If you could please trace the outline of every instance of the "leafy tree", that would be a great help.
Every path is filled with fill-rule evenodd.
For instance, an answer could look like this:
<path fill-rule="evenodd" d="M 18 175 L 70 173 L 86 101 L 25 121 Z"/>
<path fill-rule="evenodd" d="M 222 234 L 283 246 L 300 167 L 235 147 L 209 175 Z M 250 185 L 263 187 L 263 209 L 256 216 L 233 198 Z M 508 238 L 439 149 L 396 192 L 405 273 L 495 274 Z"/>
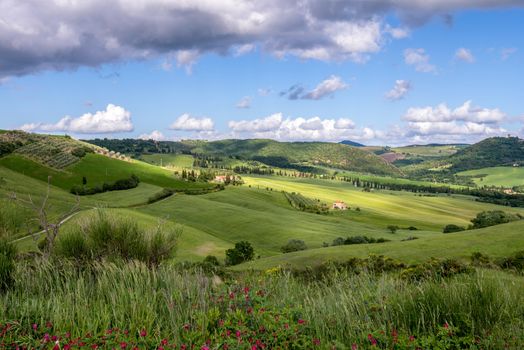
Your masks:
<path fill-rule="evenodd" d="M 519 218 L 518 216 L 504 212 L 505 211 L 496 210 L 494 211 L 484 211 L 477 214 L 476 218 L 471 220 L 472 224 L 471 228 L 476 229 L 480 228 L 487 227 L 499 224 L 508 223 L 508 222 L 518 220 Z"/>
<path fill-rule="evenodd" d="M 85 186 L 87 183 L 87 179 L 84 175 L 82 179 L 82 184 Z"/>
<path fill-rule="evenodd" d="M 337 238 L 333 240 L 332 245 L 333 246 L 335 246 L 344 245 L 345 239 L 341 237 L 337 237 Z"/>
<path fill-rule="evenodd" d="M 447 225 L 446 225 L 443 230 L 443 233 L 451 233 L 463 231 L 465 230 L 465 228 L 457 225 L 451 224 Z"/>
<path fill-rule="evenodd" d="M 391 233 L 391 234 L 395 234 L 399 228 L 397 225 L 388 225 L 387 228 Z"/>
<path fill-rule="evenodd" d="M 292 239 L 290 240 L 289 240 L 287 244 L 281 247 L 281 252 L 286 253 L 297 251 L 306 250 L 307 246 L 303 240 Z"/>
<path fill-rule="evenodd" d="M 236 243 L 234 248 L 226 250 L 226 265 L 236 265 L 248 261 L 253 260 L 254 256 L 254 250 L 252 246 L 249 242 L 245 241 L 241 241 Z"/>

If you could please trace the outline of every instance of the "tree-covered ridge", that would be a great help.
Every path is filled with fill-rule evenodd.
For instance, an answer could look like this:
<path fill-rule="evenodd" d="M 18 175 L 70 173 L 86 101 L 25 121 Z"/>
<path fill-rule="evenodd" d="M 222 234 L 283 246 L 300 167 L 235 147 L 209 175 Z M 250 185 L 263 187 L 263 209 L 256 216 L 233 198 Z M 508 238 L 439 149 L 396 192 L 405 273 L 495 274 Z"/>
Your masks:
<path fill-rule="evenodd" d="M 465 170 L 476 169 L 503 165 L 524 164 L 524 140 L 514 137 L 494 137 L 486 139 L 459 151 L 454 155 L 450 157 L 451 169 L 454 173 Z"/>
<path fill-rule="evenodd" d="M 122 140 L 96 139 L 88 141 L 96 145 L 127 154 L 158 153 L 187 153 L 198 155 L 231 156 L 246 160 L 255 160 L 272 162 L 276 160 L 279 164 L 269 164 L 277 167 L 286 162 L 286 168 L 292 166 L 324 166 L 362 172 L 389 175 L 400 175 L 400 171 L 394 166 L 389 164 L 375 154 L 353 147 L 342 144 L 322 142 L 281 142 L 263 139 L 235 140 L 223 140 L 210 142 L 202 141 L 180 141 L 180 142 L 126 139 Z"/>

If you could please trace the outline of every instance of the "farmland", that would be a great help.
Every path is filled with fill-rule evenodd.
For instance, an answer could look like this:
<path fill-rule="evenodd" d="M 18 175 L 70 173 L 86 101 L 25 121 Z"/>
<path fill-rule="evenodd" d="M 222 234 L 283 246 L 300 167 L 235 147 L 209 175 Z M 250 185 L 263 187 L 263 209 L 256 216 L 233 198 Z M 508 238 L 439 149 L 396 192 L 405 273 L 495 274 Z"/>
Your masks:
<path fill-rule="evenodd" d="M 493 186 L 506 187 L 508 188 L 516 186 L 524 186 L 524 167 L 514 167 L 497 167 L 485 168 L 460 172 L 456 175 L 463 176 L 467 176 L 472 177 L 474 182 L 479 186 Z"/>
<path fill-rule="evenodd" d="M 58 330 L 71 331 L 77 338 L 90 331 L 97 336 L 82 341 L 88 345 L 103 334 L 106 343 L 108 330 L 129 328 L 139 333 L 146 329 L 147 336 L 115 335 L 114 339 L 125 340 L 127 344 L 165 344 L 165 337 L 200 345 L 202 309 L 191 310 L 175 292 L 188 293 L 202 301 L 200 308 L 214 308 L 205 301 L 218 293 L 244 293 L 264 303 L 250 308 L 281 310 L 289 322 L 312 325 L 299 330 L 306 340 L 339 348 L 336 342 L 361 344 L 364 348 L 369 342 L 368 334 L 378 338 L 381 330 L 394 326 L 408 342 L 412 333 L 422 342 L 439 342 L 435 335 L 446 321 L 466 329 L 467 336 L 481 337 L 489 331 L 504 339 L 504 327 L 511 326 L 519 332 L 524 326 L 515 319 L 518 309 L 498 304 L 505 315 L 479 329 L 461 321 L 447 308 L 449 293 L 455 293 L 456 309 L 483 323 L 472 305 L 481 288 L 491 288 L 493 298 L 486 296 L 481 310 L 490 310 L 499 299 L 493 296 L 508 292 L 507 303 L 518 303 L 522 277 L 516 274 L 519 258 L 518 248 L 524 246 L 524 209 L 478 202 L 473 196 L 357 186 L 349 178 L 370 183 L 428 187 L 444 185 L 398 177 L 361 173 L 315 164 L 325 175 L 303 174 L 274 167 L 276 175 L 242 174 L 239 183 L 221 188 L 204 181 L 187 181 L 176 175 L 175 170 L 203 170 L 194 166 L 192 155 L 143 155 L 140 160 L 125 161 L 90 152 L 66 167 L 52 167 L 38 158 L 31 159 L 19 151 L 0 157 L 1 228 L 21 256 L 34 256 L 17 260 L 14 275 L 17 282 L 8 293 L 0 295 L 4 307 L 3 320 L 24 319 L 26 310 L 36 316 L 38 325 L 51 321 Z M 52 252 L 46 252 L 46 236 L 40 228 L 34 208 L 21 203 L 30 198 L 38 207 L 49 189 L 47 213 L 52 221 L 78 204 L 78 210 L 63 222 Z M 136 188 L 75 197 L 69 190 L 86 178 L 88 185 L 118 180 L 136 174 L 141 180 Z M 515 221 L 494 226 L 444 234 L 443 227 L 449 225 L 466 228 L 478 213 L 498 210 L 513 216 Z M 420 288 L 439 297 L 427 302 L 432 311 L 424 314 L 414 310 L 410 316 L 391 305 L 407 307 Z M 247 242 L 253 249 L 252 258 L 233 266 L 224 266 L 230 252 L 240 242 Z M 364 299 L 391 311 L 372 323 L 364 321 L 369 313 Z M 16 342 L 21 337 L 31 344 L 39 332 L 27 333 L 26 324 L 5 335 Z M 312 317 L 329 317 L 336 316 L 338 329 L 326 328 Z M 263 166 L 256 161 L 236 159 L 227 156 L 221 161 L 244 166 Z M 52 269 L 60 269 L 63 280 L 49 278 L 43 286 L 39 281 Z M 342 330 L 350 314 L 363 331 Z M 90 310 L 83 309 L 67 295 L 79 300 L 91 295 Z M 301 250 L 282 253 L 288 242 L 303 242 Z M 344 201 L 349 210 L 329 210 L 334 201 Z M 268 291 L 267 299 L 249 293 L 251 288 Z M 349 285 L 357 286 L 355 294 L 343 294 L 341 287 Z M 188 339 L 178 323 L 186 323 L 194 334 Z M 172 254 L 164 254 L 170 238 L 177 245 Z M 118 290 L 112 300 L 108 302 L 103 296 L 107 290 Z M 64 310 L 74 307 L 82 311 L 66 317 Z M 166 188 L 179 191 L 164 197 L 158 197 Z M 191 189 L 212 189 L 198 194 L 184 194 Z M 474 254 L 480 254 L 482 265 L 473 265 Z M 53 308 L 44 299 L 52 294 Z M 174 309 L 165 308 L 165 303 L 179 305 Z M 338 307 L 341 299 L 350 310 Z M 220 317 L 241 317 L 227 312 Z M 215 333 L 204 336 L 216 342 Z M 157 256 L 167 256 L 167 260 L 157 262 Z M 96 283 L 89 279 L 89 274 L 96 274 Z M 205 168 L 206 173 L 224 170 Z M 515 337 L 512 344 L 521 344 L 521 339 Z M 167 293 L 176 299 L 158 297 Z M 268 320 L 256 320 L 267 327 Z M 167 329 L 163 322 L 175 322 Z M 83 272 L 74 272 L 79 263 Z M 112 316 L 109 308 L 121 314 Z M 416 327 L 409 319 L 418 319 Z M 104 231 L 105 224 L 114 231 Z M 29 292 L 34 297 L 28 304 Z M 502 288 L 509 283 L 511 290 Z"/>

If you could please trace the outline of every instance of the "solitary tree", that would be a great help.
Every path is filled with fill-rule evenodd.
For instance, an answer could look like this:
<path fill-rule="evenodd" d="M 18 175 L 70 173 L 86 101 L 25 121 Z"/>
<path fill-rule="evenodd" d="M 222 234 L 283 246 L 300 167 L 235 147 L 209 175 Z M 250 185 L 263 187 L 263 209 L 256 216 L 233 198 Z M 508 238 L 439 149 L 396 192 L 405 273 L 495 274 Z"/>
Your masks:
<path fill-rule="evenodd" d="M 85 186 L 87 183 L 87 179 L 84 175 L 82 179 L 82 184 Z"/>
<path fill-rule="evenodd" d="M 226 250 L 226 265 L 236 265 L 248 261 L 253 260 L 254 256 L 254 250 L 252 246 L 249 242 L 245 241 L 241 241 L 236 243 L 234 248 Z"/>
<path fill-rule="evenodd" d="M 20 203 L 25 207 L 31 210 L 35 213 L 35 219 L 39 224 L 42 229 L 42 231 L 30 234 L 36 241 L 42 233 L 45 235 L 46 244 L 45 245 L 44 254 L 47 258 L 55 246 L 55 242 L 61 227 L 70 217 L 72 217 L 79 207 L 79 198 L 77 195 L 75 203 L 70 210 L 60 215 L 53 220 L 49 216 L 48 211 L 50 207 L 49 201 L 50 193 L 50 186 L 51 176 L 49 176 L 47 190 L 40 204 L 34 201 L 31 195 L 26 199 L 20 197 L 15 193 L 11 194 L 10 198 Z"/>
<path fill-rule="evenodd" d="M 388 225 L 387 228 L 392 234 L 395 234 L 399 228 L 397 225 Z"/>

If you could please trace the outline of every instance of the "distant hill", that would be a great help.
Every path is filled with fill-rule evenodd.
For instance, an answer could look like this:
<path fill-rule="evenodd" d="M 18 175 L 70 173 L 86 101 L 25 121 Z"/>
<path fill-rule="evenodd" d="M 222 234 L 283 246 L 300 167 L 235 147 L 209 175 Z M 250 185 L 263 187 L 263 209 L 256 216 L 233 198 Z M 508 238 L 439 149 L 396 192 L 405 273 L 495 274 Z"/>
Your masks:
<path fill-rule="evenodd" d="M 143 183 L 176 189 L 189 188 L 210 187 L 204 183 L 187 183 L 174 176 L 172 172 L 146 163 L 131 159 L 117 152 L 109 151 L 97 146 L 65 136 L 46 135 L 27 133 L 20 131 L 9 131 L 0 133 L 0 166 L 36 179 L 46 182 L 51 175 L 51 184 L 68 191 L 75 185 L 82 185 L 84 176 L 86 178 L 88 187 L 99 186 L 106 182 L 112 182 L 127 178 L 133 174 L 138 176 Z"/>
<path fill-rule="evenodd" d="M 339 143 L 355 147 L 365 147 L 365 145 L 354 141 L 348 140 L 344 140 Z"/>
<path fill-rule="evenodd" d="M 490 167 L 511 165 L 515 163 L 524 164 L 524 140 L 514 137 L 494 137 L 486 139 L 468 147 L 462 149 L 448 159 L 451 164 L 450 170 L 454 172 Z"/>
<path fill-rule="evenodd" d="M 274 167 L 287 168 L 324 166 L 333 168 L 384 175 L 397 175 L 402 174 L 397 168 L 376 155 L 358 148 L 339 143 L 317 142 L 281 142 L 265 139 L 257 139 L 239 140 L 235 139 L 214 141 L 210 142 L 194 140 L 175 142 L 164 141 L 158 142 L 151 140 L 144 141 L 131 139 L 119 140 L 97 139 L 88 141 L 94 144 L 108 149 L 138 156 L 145 153 L 183 153 L 204 156 L 213 156 L 232 157 L 245 160 L 255 160 Z"/>

